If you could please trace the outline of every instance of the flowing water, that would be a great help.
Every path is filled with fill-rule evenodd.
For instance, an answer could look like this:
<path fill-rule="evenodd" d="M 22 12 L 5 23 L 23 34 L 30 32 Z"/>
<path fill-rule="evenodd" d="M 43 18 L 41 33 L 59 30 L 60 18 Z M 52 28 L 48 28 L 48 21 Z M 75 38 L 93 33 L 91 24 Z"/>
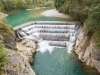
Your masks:
<path fill-rule="evenodd" d="M 45 24 L 46 23 L 42 24 L 43 23 L 38 24 L 32 23 L 32 24 L 26 27 L 20 28 L 22 29 L 17 31 L 21 34 L 18 36 L 22 35 L 24 39 L 26 37 L 30 38 L 34 38 L 32 37 L 34 36 L 40 40 L 37 43 L 37 47 L 38 47 L 34 56 L 33 55 L 33 60 L 34 66 L 33 64 L 33 69 L 36 73 L 36 75 L 100 75 L 95 69 L 87 66 L 83 63 L 79 61 L 76 54 L 71 51 L 75 42 L 77 36 L 80 30 L 80 26 L 76 25 L 62 24 L 51 24 L 53 23 Z M 11 14 L 11 15 L 6 18 L 7 22 L 8 23 L 12 25 L 13 27 L 23 23 L 26 22 L 34 20 L 38 20 L 40 21 L 44 19 L 49 21 L 53 20 L 58 21 L 62 19 L 55 18 L 43 17 L 42 15 L 42 18 L 38 16 L 39 17 L 32 17 L 32 15 L 34 15 L 36 13 L 37 9 L 28 11 L 26 10 L 20 11 L 16 13 Z"/>

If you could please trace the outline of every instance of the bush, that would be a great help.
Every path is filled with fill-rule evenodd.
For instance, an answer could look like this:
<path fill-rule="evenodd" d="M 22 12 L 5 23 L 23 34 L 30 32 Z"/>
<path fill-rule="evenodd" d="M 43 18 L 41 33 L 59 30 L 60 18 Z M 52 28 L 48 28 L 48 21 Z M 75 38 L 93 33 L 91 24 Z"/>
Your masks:
<path fill-rule="evenodd" d="M 53 4 L 53 1 L 48 1 L 50 2 L 47 2 L 42 6 L 47 7 L 53 6 L 54 2 Z"/>
<path fill-rule="evenodd" d="M 2 70 L 3 65 L 4 67 L 5 62 L 5 58 L 7 54 L 7 52 L 4 48 L 4 44 L 2 44 L 1 40 L 0 43 L 0 75 L 1 75 L 3 71 Z"/>
<path fill-rule="evenodd" d="M 89 16 L 87 20 L 86 19 L 86 24 L 88 31 L 90 31 L 94 32 L 98 30 L 99 27 L 100 29 L 100 12 L 95 12 L 90 15 Z"/>
<path fill-rule="evenodd" d="M 96 44 L 96 47 L 100 48 L 100 30 L 98 30 L 93 34 L 92 38 Z"/>

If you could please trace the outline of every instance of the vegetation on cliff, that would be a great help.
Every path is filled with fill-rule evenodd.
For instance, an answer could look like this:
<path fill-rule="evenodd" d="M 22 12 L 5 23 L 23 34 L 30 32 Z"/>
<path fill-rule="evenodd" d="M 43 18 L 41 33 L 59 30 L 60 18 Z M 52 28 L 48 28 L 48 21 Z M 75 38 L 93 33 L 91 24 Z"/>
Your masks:
<path fill-rule="evenodd" d="M 11 27 L 3 22 L 4 21 L 0 21 L 0 38 L 3 42 L 5 45 L 5 47 L 13 49 L 15 49 L 15 39 L 14 32 L 12 28 L 13 27 Z"/>
<path fill-rule="evenodd" d="M 2 67 L 3 67 L 6 61 L 5 58 L 7 54 L 7 50 L 6 52 L 5 48 L 15 49 L 15 42 L 13 30 L 11 27 L 5 24 L 4 23 L 4 22 L 0 20 L 0 75 L 1 75 L 2 71 Z"/>
<path fill-rule="evenodd" d="M 5 59 L 7 51 L 4 49 L 4 45 L 0 39 L 0 75 L 2 74 L 2 67 L 3 67 L 5 63 Z"/>
<path fill-rule="evenodd" d="M 86 25 L 84 29 L 84 30 L 87 34 L 88 35 L 92 36 L 93 41 L 94 40 L 98 47 L 100 47 L 100 0 L 92 0 L 94 1 L 90 0 L 61 0 L 63 1 L 59 0 L 55 0 L 55 6 L 57 10 L 58 8 L 59 12 L 67 13 L 65 14 L 70 14 L 74 19 L 79 20 L 83 25 L 83 22 L 85 26 Z"/>

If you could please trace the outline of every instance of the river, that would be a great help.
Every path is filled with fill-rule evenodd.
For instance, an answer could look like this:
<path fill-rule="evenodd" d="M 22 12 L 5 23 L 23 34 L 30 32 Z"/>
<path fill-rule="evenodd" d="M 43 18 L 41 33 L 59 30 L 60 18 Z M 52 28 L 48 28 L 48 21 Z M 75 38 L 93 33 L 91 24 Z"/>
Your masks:
<path fill-rule="evenodd" d="M 34 59 L 33 64 L 34 62 L 33 69 L 36 73 L 36 75 L 100 75 L 97 71 L 96 69 L 86 66 L 85 64 L 80 61 L 79 60 L 77 57 L 77 56 L 74 52 L 70 52 L 69 54 L 68 49 L 64 48 L 54 47 L 52 51 L 53 52 L 49 52 L 48 47 L 46 51 L 45 49 L 45 52 L 41 52 L 41 50 L 37 50 L 34 56 L 33 57 L 33 61 Z M 34 21 L 72 21 L 74 20 L 63 18 L 51 17 L 40 15 L 41 13 L 42 12 L 46 10 L 47 10 L 47 8 L 43 8 L 41 9 L 25 10 L 15 12 L 11 13 L 10 14 L 9 16 L 5 18 L 6 22 L 10 25 L 14 27 L 27 22 Z"/>

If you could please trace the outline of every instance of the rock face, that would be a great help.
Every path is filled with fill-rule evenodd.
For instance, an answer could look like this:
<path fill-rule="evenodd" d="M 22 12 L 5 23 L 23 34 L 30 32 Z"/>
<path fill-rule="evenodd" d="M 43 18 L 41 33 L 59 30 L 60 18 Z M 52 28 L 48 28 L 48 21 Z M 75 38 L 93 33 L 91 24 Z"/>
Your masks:
<path fill-rule="evenodd" d="M 3 75 L 35 75 L 35 73 L 32 69 L 31 65 L 29 63 L 33 61 L 32 58 L 33 60 L 32 56 L 33 58 L 33 53 L 34 55 L 36 48 L 35 50 L 36 47 L 35 42 L 29 39 L 26 39 L 21 42 L 19 42 L 17 43 L 17 47 L 18 51 L 10 50 L 12 49 L 7 49 L 8 53 L 7 57 L 6 58 L 6 65 L 3 67 L 4 73 Z"/>
<path fill-rule="evenodd" d="M 86 35 L 85 34 L 83 31 L 81 31 L 76 41 L 75 48 L 74 46 L 75 51 L 78 55 L 79 59 L 84 62 L 86 62 L 86 65 L 93 67 L 95 67 L 100 73 L 100 49 L 96 48 L 95 45 L 94 41 L 91 39 L 92 38 Z"/>
<path fill-rule="evenodd" d="M 17 47 L 18 51 L 21 55 L 23 57 L 29 62 L 32 62 L 33 57 L 32 59 L 34 52 L 35 54 L 36 47 L 35 42 L 33 40 L 29 39 L 26 39 L 21 42 L 17 42 Z"/>
<path fill-rule="evenodd" d="M 27 60 L 23 58 L 25 57 L 23 57 L 18 53 L 20 52 L 9 50 L 8 49 L 8 54 L 6 60 L 7 58 L 6 63 L 6 64 L 3 69 L 4 69 L 4 74 L 2 75 L 35 75 L 35 74 L 30 65 L 27 61 Z"/>
<path fill-rule="evenodd" d="M 13 28 L 9 26 L 4 24 L 4 23 L 0 21 L 0 42 L 2 39 L 2 41 L 5 46 L 5 49 L 6 47 L 8 53 L 6 59 L 5 65 L 2 69 L 4 70 L 4 74 L 2 75 L 35 75 L 35 73 L 32 69 L 29 63 L 30 62 L 32 62 L 32 57 L 35 52 L 35 48 L 36 48 L 34 41 L 27 39 L 24 40 L 18 44 L 17 45 L 17 49 L 16 48 L 15 37 L 14 33 Z M 18 49 L 18 51 L 16 50 Z"/>

